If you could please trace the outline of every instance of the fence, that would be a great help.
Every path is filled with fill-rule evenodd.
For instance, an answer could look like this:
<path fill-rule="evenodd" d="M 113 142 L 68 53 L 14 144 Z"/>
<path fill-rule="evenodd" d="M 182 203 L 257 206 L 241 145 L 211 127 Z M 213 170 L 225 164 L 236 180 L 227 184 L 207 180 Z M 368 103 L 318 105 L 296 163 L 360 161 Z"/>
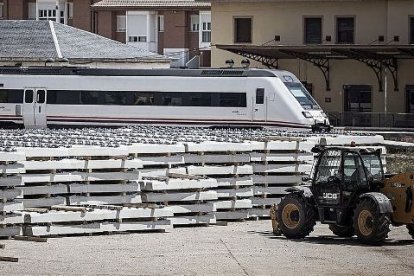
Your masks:
<path fill-rule="evenodd" d="M 390 128 L 414 128 L 414 113 L 397 113 L 363 112 L 327 112 L 332 125 L 337 126 L 367 127 Z"/>

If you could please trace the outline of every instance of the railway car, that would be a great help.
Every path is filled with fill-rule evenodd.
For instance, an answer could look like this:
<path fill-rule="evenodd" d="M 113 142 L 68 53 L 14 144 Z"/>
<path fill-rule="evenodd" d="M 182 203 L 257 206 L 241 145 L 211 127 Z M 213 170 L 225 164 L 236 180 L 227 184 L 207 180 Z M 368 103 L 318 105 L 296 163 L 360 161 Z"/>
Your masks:
<path fill-rule="evenodd" d="M 42 128 L 54 125 L 82 125 L 86 126 L 97 125 L 105 126 L 137 123 L 216 126 L 278 126 L 298 128 L 310 128 L 329 127 L 329 121 L 326 115 L 295 75 L 289 72 L 281 70 L 253 69 L 149 69 L 145 70 L 101 69 L 66 67 L 2 67 L 0 71 L 0 122 L 22 124 L 27 128 Z"/>

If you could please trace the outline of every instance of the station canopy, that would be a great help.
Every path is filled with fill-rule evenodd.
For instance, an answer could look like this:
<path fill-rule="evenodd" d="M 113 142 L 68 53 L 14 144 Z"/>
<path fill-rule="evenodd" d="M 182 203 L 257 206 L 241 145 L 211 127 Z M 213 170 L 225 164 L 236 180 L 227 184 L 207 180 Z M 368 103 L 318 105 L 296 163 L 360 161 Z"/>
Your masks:
<path fill-rule="evenodd" d="M 225 50 L 259 62 L 270 68 L 278 68 L 278 61 L 281 59 L 300 59 L 310 62 L 319 68 L 323 73 L 326 83 L 326 90 L 330 91 L 330 82 L 329 78 L 330 68 L 329 60 L 340 60 L 351 59 L 359 61 L 369 66 L 375 72 L 379 85 L 379 90 L 383 91 L 383 75 L 385 70 L 388 70 L 392 75 L 394 83 L 394 89 L 398 91 L 398 60 L 405 59 L 414 59 L 414 45 L 359 45 L 355 44 L 313 45 L 300 45 L 296 46 L 288 45 L 278 45 L 274 46 L 262 45 L 235 45 L 214 45 L 219 49 Z"/>

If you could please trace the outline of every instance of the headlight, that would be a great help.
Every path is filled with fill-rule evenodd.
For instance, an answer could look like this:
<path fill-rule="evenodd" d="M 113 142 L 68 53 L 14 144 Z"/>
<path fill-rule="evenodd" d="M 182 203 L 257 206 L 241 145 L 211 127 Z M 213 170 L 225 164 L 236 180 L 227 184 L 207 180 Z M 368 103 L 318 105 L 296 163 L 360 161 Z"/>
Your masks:
<path fill-rule="evenodd" d="M 303 114 L 305 118 L 312 118 L 312 114 L 311 116 L 310 112 L 306 111 L 302 111 L 302 115 Z"/>

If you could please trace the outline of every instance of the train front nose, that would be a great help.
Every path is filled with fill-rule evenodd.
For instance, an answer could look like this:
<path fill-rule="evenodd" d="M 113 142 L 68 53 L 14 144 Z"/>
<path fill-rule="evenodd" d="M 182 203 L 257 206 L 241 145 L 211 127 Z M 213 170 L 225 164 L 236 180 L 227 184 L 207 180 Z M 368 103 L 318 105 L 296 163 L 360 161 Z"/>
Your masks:
<path fill-rule="evenodd" d="M 324 131 L 328 131 L 328 133 L 331 129 L 331 126 L 329 120 L 327 116 L 323 111 L 319 110 L 308 110 L 310 111 L 306 111 L 311 115 L 312 126 L 312 130 L 317 132 Z"/>

